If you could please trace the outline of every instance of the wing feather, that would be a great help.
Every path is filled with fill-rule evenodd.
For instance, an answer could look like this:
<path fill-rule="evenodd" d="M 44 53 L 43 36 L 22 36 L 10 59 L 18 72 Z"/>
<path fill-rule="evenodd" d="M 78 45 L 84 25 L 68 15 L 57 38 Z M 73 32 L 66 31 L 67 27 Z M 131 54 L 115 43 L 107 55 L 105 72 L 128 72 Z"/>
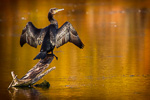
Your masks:
<path fill-rule="evenodd" d="M 69 22 L 67 22 L 63 24 L 62 27 L 59 28 L 57 32 L 56 39 L 56 46 L 57 48 L 63 45 L 68 42 L 70 42 L 74 44 L 80 48 L 83 48 L 84 46 L 84 45 L 80 39 L 76 31 L 73 27 Z"/>
<path fill-rule="evenodd" d="M 38 44 L 39 46 L 41 44 L 48 29 L 48 27 L 47 27 L 43 29 L 38 29 L 31 23 L 33 22 L 28 22 L 24 29 L 22 30 L 22 34 L 20 38 L 20 43 L 21 47 L 26 43 L 27 43 L 31 46 L 36 48 Z"/>

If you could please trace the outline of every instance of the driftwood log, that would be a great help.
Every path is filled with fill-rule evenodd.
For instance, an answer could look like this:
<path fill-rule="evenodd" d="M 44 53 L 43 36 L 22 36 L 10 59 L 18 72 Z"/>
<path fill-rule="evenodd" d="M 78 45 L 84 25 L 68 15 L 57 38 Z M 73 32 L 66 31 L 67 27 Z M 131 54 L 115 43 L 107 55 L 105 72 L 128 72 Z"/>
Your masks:
<path fill-rule="evenodd" d="M 53 55 L 46 55 L 48 56 L 44 59 L 42 59 L 31 69 L 20 79 L 17 78 L 17 74 L 16 76 L 12 70 L 11 74 L 13 79 L 8 88 L 9 89 L 11 87 L 29 87 L 31 86 L 39 80 L 44 76 L 50 72 L 51 71 L 55 69 L 57 67 L 53 67 L 49 69 L 43 73 L 42 72 L 47 68 L 48 68 L 49 65 L 52 61 L 54 57 Z"/>

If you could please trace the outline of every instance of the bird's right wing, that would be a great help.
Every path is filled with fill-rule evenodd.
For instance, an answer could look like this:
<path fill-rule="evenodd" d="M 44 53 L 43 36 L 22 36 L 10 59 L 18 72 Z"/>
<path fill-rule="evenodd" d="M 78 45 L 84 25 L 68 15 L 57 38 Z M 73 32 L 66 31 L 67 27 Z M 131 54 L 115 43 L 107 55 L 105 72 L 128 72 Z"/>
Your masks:
<path fill-rule="evenodd" d="M 22 31 L 22 34 L 20 38 L 20 43 L 21 47 L 26 43 L 27 43 L 31 46 L 36 48 L 38 44 L 39 45 L 43 43 L 42 42 L 46 33 L 48 29 L 47 27 L 43 29 L 38 29 L 31 23 L 33 22 L 28 22 L 26 26 Z"/>
<path fill-rule="evenodd" d="M 80 39 L 76 31 L 73 27 L 71 23 L 67 22 L 65 23 L 58 29 L 56 37 L 56 46 L 57 48 L 63 45 L 68 42 L 70 42 L 74 44 L 80 48 L 83 48 L 84 46 L 84 45 Z"/>

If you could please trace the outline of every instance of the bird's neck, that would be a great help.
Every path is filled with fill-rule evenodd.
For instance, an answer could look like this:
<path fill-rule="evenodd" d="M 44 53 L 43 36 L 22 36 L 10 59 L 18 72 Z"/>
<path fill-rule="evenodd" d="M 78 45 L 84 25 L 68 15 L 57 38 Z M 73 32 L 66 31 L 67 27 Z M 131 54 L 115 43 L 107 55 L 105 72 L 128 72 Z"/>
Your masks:
<path fill-rule="evenodd" d="M 49 13 L 48 16 L 48 18 L 51 24 L 53 24 L 58 25 L 57 20 L 56 21 L 53 17 L 53 14 Z"/>

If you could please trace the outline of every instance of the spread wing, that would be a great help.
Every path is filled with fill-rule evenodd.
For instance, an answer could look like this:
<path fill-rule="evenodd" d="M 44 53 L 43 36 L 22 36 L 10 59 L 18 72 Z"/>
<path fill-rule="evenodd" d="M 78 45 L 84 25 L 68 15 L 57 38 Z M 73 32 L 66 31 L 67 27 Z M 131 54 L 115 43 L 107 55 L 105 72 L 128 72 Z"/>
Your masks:
<path fill-rule="evenodd" d="M 43 43 L 42 42 L 46 33 L 48 29 L 48 27 L 42 29 L 38 29 L 31 23 L 33 22 L 28 22 L 25 28 L 22 30 L 22 34 L 20 38 L 20 43 L 21 47 L 26 43 L 27 43 L 31 46 L 36 48 L 38 44 L 39 45 Z"/>
<path fill-rule="evenodd" d="M 72 23 L 67 22 L 65 23 L 58 29 L 56 37 L 56 45 L 55 45 L 57 48 L 63 45 L 68 42 L 70 42 L 74 44 L 80 48 L 83 48 L 84 46 L 84 45 L 80 39 L 76 31 L 71 24 Z"/>

